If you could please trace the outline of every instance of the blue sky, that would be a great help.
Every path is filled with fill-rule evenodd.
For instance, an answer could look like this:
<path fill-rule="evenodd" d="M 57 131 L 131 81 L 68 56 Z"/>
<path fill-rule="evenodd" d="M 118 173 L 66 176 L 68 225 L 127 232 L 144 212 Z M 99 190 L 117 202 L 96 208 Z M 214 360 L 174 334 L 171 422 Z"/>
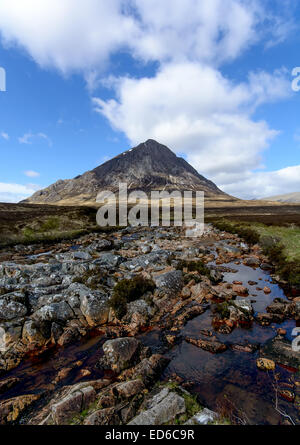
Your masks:
<path fill-rule="evenodd" d="M 250 198 L 300 191 L 300 92 L 292 92 L 292 68 L 300 65 L 299 51 L 300 41 L 300 1 L 214 0 L 206 3 L 198 0 L 176 0 L 137 2 L 133 0 L 113 0 L 108 3 L 103 0 L 42 0 L 0 0 L 0 66 L 6 70 L 6 92 L 0 92 L 0 201 L 15 202 L 60 179 L 71 178 L 93 168 L 131 146 L 150 138 L 155 138 L 186 158 L 198 171 L 214 181 L 226 191 L 239 197 Z"/>

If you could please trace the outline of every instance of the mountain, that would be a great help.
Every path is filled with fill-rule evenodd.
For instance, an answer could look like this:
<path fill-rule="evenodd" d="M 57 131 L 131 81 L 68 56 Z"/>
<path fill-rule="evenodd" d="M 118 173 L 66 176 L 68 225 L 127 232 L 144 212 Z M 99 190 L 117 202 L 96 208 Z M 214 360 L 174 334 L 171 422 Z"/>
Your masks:
<path fill-rule="evenodd" d="M 295 192 L 293 193 L 292 193 L 281 195 L 270 197 L 268 198 L 264 198 L 264 201 L 272 201 L 286 203 L 300 203 L 300 192 Z"/>
<path fill-rule="evenodd" d="M 147 192 L 154 190 L 182 191 L 186 190 L 201 191 L 205 192 L 206 197 L 230 198 L 211 181 L 202 176 L 189 164 L 182 158 L 178 157 L 167 147 L 153 140 L 148 140 L 106 162 L 95 169 L 69 180 L 60 180 L 22 202 L 28 203 L 47 204 L 88 204 L 95 203 L 97 194 L 103 190 L 118 191 L 119 183 L 128 183 L 128 191 L 139 190 Z"/>

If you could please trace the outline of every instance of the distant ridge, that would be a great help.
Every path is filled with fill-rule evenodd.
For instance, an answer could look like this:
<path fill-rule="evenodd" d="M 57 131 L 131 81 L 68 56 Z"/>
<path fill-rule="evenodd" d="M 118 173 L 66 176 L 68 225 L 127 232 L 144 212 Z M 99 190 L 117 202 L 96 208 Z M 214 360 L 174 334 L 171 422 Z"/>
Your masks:
<path fill-rule="evenodd" d="M 195 169 L 182 158 L 177 156 L 167 147 L 151 139 L 131 149 L 130 149 L 90 171 L 69 180 L 60 180 L 22 202 L 28 203 L 69 205 L 74 204 L 87 204 L 96 203 L 96 196 L 102 190 L 118 191 L 119 183 L 128 183 L 128 191 L 139 190 L 147 192 L 154 190 L 166 190 L 171 191 L 182 190 L 204 191 L 207 198 L 232 198 L 220 190 L 214 183 L 198 173 Z"/>
<path fill-rule="evenodd" d="M 281 195 L 265 198 L 264 197 L 264 201 L 268 201 L 286 203 L 300 203 L 300 192 L 296 192 L 292 193 Z"/>

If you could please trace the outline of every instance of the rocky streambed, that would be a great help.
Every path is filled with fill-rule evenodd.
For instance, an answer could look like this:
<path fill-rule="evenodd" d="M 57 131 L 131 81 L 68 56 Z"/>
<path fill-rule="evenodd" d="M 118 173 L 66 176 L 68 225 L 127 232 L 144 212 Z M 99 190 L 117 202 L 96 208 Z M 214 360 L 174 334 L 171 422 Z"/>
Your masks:
<path fill-rule="evenodd" d="M 186 238 L 179 228 L 129 228 L 106 235 L 87 235 L 71 243 L 61 243 L 43 248 L 36 246 L 17 246 L 0 254 L 0 423 L 43 424 L 169 424 L 174 423 L 299 424 L 300 353 L 292 349 L 293 331 L 300 321 L 300 300 L 297 292 L 285 292 L 272 272 L 272 267 L 257 246 L 249 247 L 236 236 L 217 231 L 208 225 L 202 238 Z M 153 283 L 153 287 L 141 295 L 141 288 L 131 289 L 136 277 Z M 122 301 L 128 287 L 131 291 L 130 301 Z M 123 283 L 122 293 L 116 295 L 117 283 Z M 122 306 L 111 305 L 112 298 L 117 302 L 119 295 Z"/>

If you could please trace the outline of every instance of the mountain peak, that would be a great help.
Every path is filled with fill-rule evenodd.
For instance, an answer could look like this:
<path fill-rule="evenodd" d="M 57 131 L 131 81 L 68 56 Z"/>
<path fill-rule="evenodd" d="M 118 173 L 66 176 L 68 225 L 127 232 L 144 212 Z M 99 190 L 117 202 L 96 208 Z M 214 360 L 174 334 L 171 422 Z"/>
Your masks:
<path fill-rule="evenodd" d="M 215 184 L 201 175 L 189 164 L 183 158 L 177 157 L 175 153 L 166 146 L 152 139 L 148 140 L 128 150 L 90 171 L 71 180 L 59 181 L 45 189 L 38 192 L 24 202 L 30 203 L 77 204 L 96 203 L 97 194 L 102 190 L 118 191 L 119 183 L 128 183 L 128 191 L 139 190 L 149 192 L 156 190 L 204 191 L 207 197 L 214 196 L 227 197 Z"/>

